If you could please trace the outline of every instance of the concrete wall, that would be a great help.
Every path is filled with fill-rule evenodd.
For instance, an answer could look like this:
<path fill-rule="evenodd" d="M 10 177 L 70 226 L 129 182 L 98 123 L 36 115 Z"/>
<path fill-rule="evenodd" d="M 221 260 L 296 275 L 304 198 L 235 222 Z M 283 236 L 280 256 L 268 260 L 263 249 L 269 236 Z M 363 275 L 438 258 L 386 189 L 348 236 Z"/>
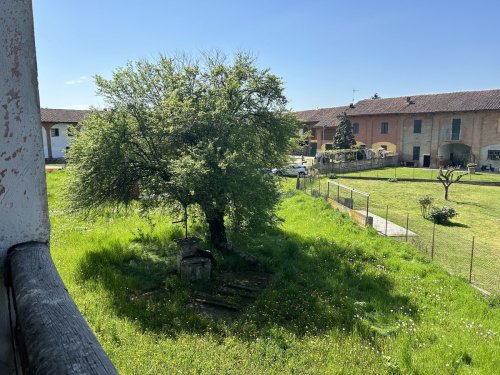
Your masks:
<path fill-rule="evenodd" d="M 29 241 L 49 242 L 49 226 L 42 140 L 42 129 L 40 125 L 40 116 L 35 48 L 31 0 L 0 0 L 0 181 L 0 266 L 4 275 L 3 265 L 7 250 L 14 245 Z M 12 358 L 6 290 L 1 282 L 0 287 L 0 374 L 12 374 L 11 360 Z"/>
<path fill-rule="evenodd" d="M 66 147 L 69 147 L 69 138 L 67 133 L 69 125 L 67 124 L 63 124 L 59 123 L 52 126 L 51 129 L 59 129 L 59 136 L 55 137 L 51 135 L 52 154 L 52 158 L 56 159 L 59 158 L 64 158 L 65 156 Z"/>
<path fill-rule="evenodd" d="M 42 127 L 43 140 L 44 156 L 47 159 L 59 159 L 65 157 L 66 149 L 70 146 L 73 137 L 68 135 L 68 131 L 72 124 L 60 123 L 44 123 Z M 51 129 L 58 129 L 58 136 L 51 136 Z"/>

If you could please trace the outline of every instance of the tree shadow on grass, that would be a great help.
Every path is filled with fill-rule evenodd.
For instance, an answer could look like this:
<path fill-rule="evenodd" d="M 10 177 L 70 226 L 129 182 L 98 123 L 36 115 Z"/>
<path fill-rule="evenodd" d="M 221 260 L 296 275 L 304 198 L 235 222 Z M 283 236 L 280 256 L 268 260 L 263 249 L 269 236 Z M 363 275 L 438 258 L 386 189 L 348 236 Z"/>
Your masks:
<path fill-rule="evenodd" d="M 455 227 L 470 228 L 470 226 L 465 224 L 456 222 L 450 222 L 452 221 L 448 222 L 447 222 L 439 224 L 445 227 Z"/>
<path fill-rule="evenodd" d="M 186 307 L 194 290 L 204 287 L 181 282 L 175 273 L 175 254 L 165 254 L 162 248 L 170 244 L 157 243 L 153 246 L 143 239 L 126 244 L 117 242 L 89 253 L 81 260 L 78 277 L 81 283 L 96 283 L 107 291 L 111 299 L 111 305 L 117 315 L 137 322 L 142 329 L 173 336 L 185 333 L 203 333 L 208 330 L 225 335 L 229 331 L 233 334 L 249 340 L 267 334 L 275 328 L 282 328 L 297 336 L 322 333 L 332 329 L 349 332 L 355 330 L 366 337 L 390 334 L 397 331 L 401 321 L 409 318 L 416 319 L 414 315 L 417 310 L 407 297 L 394 293 L 393 281 L 385 269 L 382 260 L 369 256 L 359 248 L 354 247 L 346 248 L 321 238 L 310 239 L 276 230 L 253 239 L 248 249 L 260 258 L 262 268 L 275 274 L 272 281 L 254 303 L 239 315 L 225 320 L 198 313 Z"/>

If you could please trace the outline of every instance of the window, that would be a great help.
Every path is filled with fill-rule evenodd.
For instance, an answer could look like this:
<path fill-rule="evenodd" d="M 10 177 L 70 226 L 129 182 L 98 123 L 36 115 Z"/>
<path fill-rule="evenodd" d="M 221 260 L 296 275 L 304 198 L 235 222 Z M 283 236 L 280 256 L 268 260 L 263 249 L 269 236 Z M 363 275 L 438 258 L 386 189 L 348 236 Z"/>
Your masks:
<path fill-rule="evenodd" d="M 421 133 L 422 120 L 414 120 L 414 133 Z"/>
<path fill-rule="evenodd" d="M 461 119 L 453 119 L 452 122 L 452 129 L 451 140 L 460 140 L 460 135 Z"/>
<path fill-rule="evenodd" d="M 387 148 L 387 145 L 381 145 L 381 148 L 385 150 L 387 150 L 388 146 Z"/>
<path fill-rule="evenodd" d="M 352 126 L 352 130 L 353 134 L 359 134 L 359 123 L 353 123 Z"/>
<path fill-rule="evenodd" d="M 386 122 L 382 122 L 381 125 L 381 134 L 387 134 L 388 132 L 388 123 Z"/>
<path fill-rule="evenodd" d="M 413 159 L 411 160 L 418 161 L 420 157 L 420 147 L 418 146 L 414 146 L 413 149 Z"/>
<path fill-rule="evenodd" d="M 500 160 L 500 150 L 488 150 L 488 155 L 487 159 L 492 160 Z"/>
<path fill-rule="evenodd" d="M 51 128 L 50 131 L 51 137 L 58 137 L 59 135 L 59 129 L 57 128 Z"/>

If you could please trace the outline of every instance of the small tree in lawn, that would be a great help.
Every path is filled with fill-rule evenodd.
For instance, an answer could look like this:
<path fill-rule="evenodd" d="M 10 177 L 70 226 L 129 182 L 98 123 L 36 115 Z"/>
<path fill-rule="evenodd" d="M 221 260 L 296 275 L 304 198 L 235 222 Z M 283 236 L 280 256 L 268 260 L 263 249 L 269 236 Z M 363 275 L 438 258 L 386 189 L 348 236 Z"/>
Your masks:
<path fill-rule="evenodd" d="M 333 140 L 333 149 L 351 149 L 356 143 L 352 130 L 351 122 L 346 113 L 345 112 L 338 117 L 340 122 L 336 130 Z"/>
<path fill-rule="evenodd" d="M 452 184 L 459 181 L 463 176 L 467 175 L 467 173 L 458 173 L 456 169 L 456 168 L 449 166 L 444 172 L 442 167 L 439 168 L 437 179 L 443 184 L 445 191 L 444 199 L 448 201 L 448 196 L 449 188 Z"/>
<path fill-rule="evenodd" d="M 262 171 L 271 166 L 285 164 L 291 142 L 300 126 L 297 117 L 287 109 L 281 79 L 256 67 L 253 58 L 246 54 L 237 54 L 230 63 L 222 54 L 204 55 L 200 60 L 176 59 L 162 56 L 157 62 L 139 61 L 116 71 L 110 79 L 96 78 L 97 89 L 109 106 L 108 111 L 94 111 L 82 124 L 85 130 L 78 136 L 68 153 L 69 182 L 67 192 L 73 208 L 87 210 L 108 206 L 119 206 L 129 204 L 138 185 L 144 197 L 141 201 L 147 208 L 161 206 L 182 208 L 184 212 L 192 205 L 199 207 L 207 223 L 211 244 L 222 250 L 229 250 L 226 232 L 227 220 L 239 231 L 275 222 L 274 209 L 280 198 L 278 180 L 270 177 Z"/>

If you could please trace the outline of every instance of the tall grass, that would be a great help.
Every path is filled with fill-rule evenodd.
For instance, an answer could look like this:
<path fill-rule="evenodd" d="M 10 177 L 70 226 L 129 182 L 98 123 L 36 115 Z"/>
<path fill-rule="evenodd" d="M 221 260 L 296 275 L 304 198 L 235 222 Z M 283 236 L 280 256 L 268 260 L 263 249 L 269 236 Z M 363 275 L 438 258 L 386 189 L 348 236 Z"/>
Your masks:
<path fill-rule="evenodd" d="M 64 172 L 53 172 L 48 176 L 52 227 L 52 253 L 58 268 L 71 294 L 120 372 L 126 374 L 215 374 L 350 374 L 413 373 L 417 374 L 456 373 L 492 374 L 500 368 L 499 345 L 500 300 L 493 298 L 485 298 L 461 279 L 449 275 L 410 247 L 380 237 L 373 232 L 363 230 L 320 200 L 292 190 L 286 191 L 278 213 L 284 220 L 279 228 L 244 237 L 235 233 L 231 239 L 238 247 L 260 258 L 262 270 L 274 273 L 272 281 L 255 303 L 236 318 L 218 319 L 198 314 L 186 308 L 194 286 L 181 282 L 173 272 L 175 254 L 173 240 L 183 234 L 168 216 L 156 215 L 150 223 L 133 211 L 102 217 L 93 222 L 69 217 L 60 206 L 58 192 L 64 181 Z M 216 253 L 221 268 L 232 268 L 232 261 Z"/>

